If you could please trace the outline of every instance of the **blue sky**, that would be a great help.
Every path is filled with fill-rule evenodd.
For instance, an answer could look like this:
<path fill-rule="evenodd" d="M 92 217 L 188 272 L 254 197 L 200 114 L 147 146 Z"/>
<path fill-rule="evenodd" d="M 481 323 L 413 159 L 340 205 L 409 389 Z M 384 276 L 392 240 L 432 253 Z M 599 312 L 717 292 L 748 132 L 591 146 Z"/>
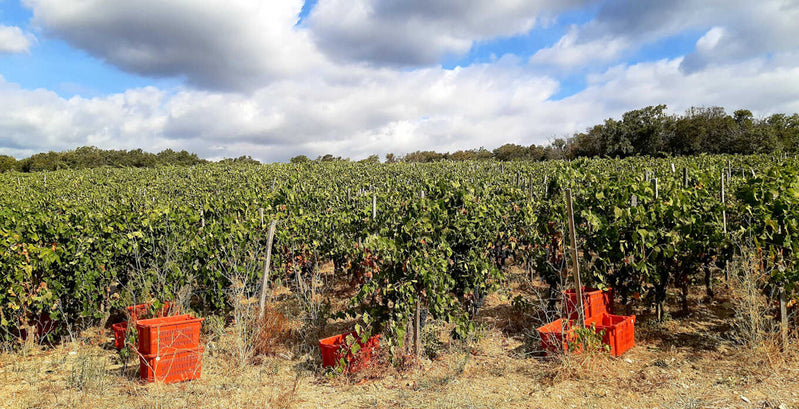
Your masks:
<path fill-rule="evenodd" d="M 285 160 L 299 152 L 311 156 L 328 152 L 353 158 L 426 149 L 449 150 L 499 146 L 503 143 L 543 144 L 629 110 L 664 102 L 674 114 L 693 106 L 722 106 L 729 110 L 748 108 L 760 115 L 799 111 L 799 44 L 799 5 L 794 1 L 682 0 L 674 3 L 650 0 L 509 0 L 454 2 L 446 0 L 336 0 L 263 2 L 248 0 L 199 0 L 191 2 L 142 1 L 122 3 L 94 0 L 72 3 L 55 0 L 0 0 L 0 153 L 22 157 L 39 151 L 72 149 L 81 145 L 155 151 L 167 148 L 189 149 L 211 159 L 249 154 L 261 160 Z"/>

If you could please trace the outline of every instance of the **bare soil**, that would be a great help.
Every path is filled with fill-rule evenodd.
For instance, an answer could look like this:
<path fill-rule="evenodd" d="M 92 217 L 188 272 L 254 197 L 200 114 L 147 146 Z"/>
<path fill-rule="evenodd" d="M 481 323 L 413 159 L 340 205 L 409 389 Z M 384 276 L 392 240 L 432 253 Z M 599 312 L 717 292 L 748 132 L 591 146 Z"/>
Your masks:
<path fill-rule="evenodd" d="M 345 330 L 350 323 L 332 320 L 320 332 L 290 341 L 301 345 L 285 345 L 272 356 L 262 357 L 254 363 L 240 363 L 234 356 L 235 335 L 230 331 L 206 344 L 201 379 L 177 384 L 143 383 L 137 379 L 137 360 L 123 361 L 112 347 L 108 330 L 89 329 L 72 341 L 49 347 L 30 346 L 0 355 L 0 408 L 317 408 L 322 407 L 373 408 L 799 408 L 799 354 L 774 347 L 745 347 L 731 341 L 733 306 L 722 292 L 712 301 L 703 300 L 699 294 L 691 294 L 689 315 L 673 312 L 667 321 L 658 324 L 644 311 L 637 311 L 636 346 L 619 358 L 593 353 L 546 357 L 538 351 L 535 327 L 541 323 L 535 311 L 523 312 L 510 301 L 518 294 L 530 296 L 536 287 L 515 280 L 501 292 L 490 295 L 478 319 L 483 327 L 477 338 L 465 342 L 449 340 L 446 327 L 442 325 L 436 358 L 422 358 L 399 369 L 385 362 L 356 375 L 333 377 L 321 371 L 319 352 L 313 348 L 313 338 Z"/>

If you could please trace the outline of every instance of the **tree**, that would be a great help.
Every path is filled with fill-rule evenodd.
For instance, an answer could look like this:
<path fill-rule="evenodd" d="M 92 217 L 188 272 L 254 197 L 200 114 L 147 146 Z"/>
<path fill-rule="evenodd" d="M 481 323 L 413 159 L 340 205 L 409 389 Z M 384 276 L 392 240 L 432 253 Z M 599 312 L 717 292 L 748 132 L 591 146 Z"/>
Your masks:
<path fill-rule="evenodd" d="M 627 112 L 623 115 L 621 123 L 621 130 L 624 139 L 628 140 L 633 150 L 627 154 L 640 155 L 648 155 L 653 156 L 664 150 L 666 146 L 664 135 L 665 123 L 668 117 L 665 114 L 666 105 L 657 105 Z"/>
<path fill-rule="evenodd" d="M 403 158 L 403 162 L 419 162 L 424 163 L 429 162 L 433 162 L 447 159 L 449 155 L 440 153 L 433 151 L 418 151 L 406 154 Z"/>
<path fill-rule="evenodd" d="M 8 171 L 15 170 L 17 166 L 17 161 L 14 157 L 7 155 L 0 155 L 0 172 L 4 172 Z"/>
<path fill-rule="evenodd" d="M 501 161 L 506 161 L 526 159 L 528 155 L 528 151 L 526 147 L 515 144 L 509 143 L 501 146 L 493 150 L 494 158 Z"/>
<path fill-rule="evenodd" d="M 380 160 L 378 155 L 373 154 L 362 160 L 358 161 L 358 163 L 371 163 L 373 164 L 380 163 Z"/>
<path fill-rule="evenodd" d="M 220 161 L 220 163 L 237 164 L 250 164 L 259 165 L 260 162 L 252 158 L 248 155 L 243 155 L 236 158 L 226 158 Z"/>
<path fill-rule="evenodd" d="M 396 163 L 397 161 L 397 159 L 394 153 L 387 153 L 386 155 L 386 159 L 385 163 L 391 164 L 392 163 Z"/>
<path fill-rule="evenodd" d="M 295 164 L 310 162 L 310 160 L 307 156 L 303 155 L 298 155 L 296 156 L 295 156 L 290 159 L 290 163 Z"/>

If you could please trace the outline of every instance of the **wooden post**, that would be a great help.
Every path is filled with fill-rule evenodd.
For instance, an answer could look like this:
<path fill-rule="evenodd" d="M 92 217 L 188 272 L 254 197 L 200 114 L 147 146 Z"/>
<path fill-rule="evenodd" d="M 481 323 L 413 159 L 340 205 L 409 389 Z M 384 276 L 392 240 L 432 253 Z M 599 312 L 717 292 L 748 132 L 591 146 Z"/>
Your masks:
<path fill-rule="evenodd" d="M 566 189 L 567 208 L 572 258 L 572 265 L 573 279 L 575 288 L 575 292 L 578 302 L 578 326 L 583 327 L 585 323 L 584 308 L 583 304 L 581 283 L 579 273 L 579 265 L 577 257 L 576 239 L 575 224 L 573 211 L 572 194 L 571 189 Z"/>
<path fill-rule="evenodd" d="M 421 349 L 421 334 L 420 311 L 421 300 L 419 297 L 417 292 L 417 300 L 415 310 L 414 341 L 414 352 L 417 359 L 420 355 Z"/>
<path fill-rule="evenodd" d="M 377 214 L 376 199 L 376 194 L 373 193 L 372 208 L 372 218 L 373 220 L 376 219 Z"/>
<path fill-rule="evenodd" d="M 271 257 L 271 252 L 277 220 L 272 220 L 269 229 L 267 244 L 266 257 L 264 268 L 259 305 L 259 318 L 262 319 L 264 318 L 266 298 L 266 292 L 269 285 L 269 280 Z"/>
<path fill-rule="evenodd" d="M 726 208 L 725 189 L 725 176 L 723 171 L 722 170 L 721 179 L 721 200 L 723 208 L 722 212 L 723 218 L 723 231 L 725 235 L 727 232 Z"/>
<path fill-rule="evenodd" d="M 637 195 L 633 194 L 631 198 L 631 205 L 632 207 L 636 207 L 638 204 Z"/>
<path fill-rule="evenodd" d="M 659 197 L 658 178 L 653 178 L 654 192 L 655 199 L 656 201 Z"/>
<path fill-rule="evenodd" d="M 533 197 L 533 195 L 534 187 L 532 174 L 531 173 L 529 180 L 529 191 L 528 195 L 531 200 Z"/>
<path fill-rule="evenodd" d="M 422 190 L 420 192 L 420 196 L 423 200 L 425 197 L 425 192 L 426 191 Z"/>
<path fill-rule="evenodd" d="M 274 177 L 271 185 L 271 189 L 274 190 L 276 181 L 276 177 Z"/>
<path fill-rule="evenodd" d="M 783 286 L 779 286 L 779 291 L 780 315 L 780 329 L 781 333 L 782 343 L 783 350 L 787 350 L 788 346 L 788 327 L 787 308 L 786 303 L 785 290 Z"/>
<path fill-rule="evenodd" d="M 688 171 L 687 167 L 684 167 L 683 170 L 683 184 L 685 188 L 687 188 L 689 184 L 688 175 Z"/>
<path fill-rule="evenodd" d="M 544 178 L 544 197 L 547 198 L 548 196 L 548 175 L 545 175 Z"/>
<path fill-rule="evenodd" d="M 205 227 L 205 223 L 204 210 L 201 210 L 201 227 L 203 228 Z"/>
<path fill-rule="evenodd" d="M 264 210 L 263 208 L 259 208 L 260 220 L 260 226 L 262 230 L 264 227 Z"/>
<path fill-rule="evenodd" d="M 671 166 L 672 173 L 675 173 L 676 171 L 675 165 L 672 161 Z"/>

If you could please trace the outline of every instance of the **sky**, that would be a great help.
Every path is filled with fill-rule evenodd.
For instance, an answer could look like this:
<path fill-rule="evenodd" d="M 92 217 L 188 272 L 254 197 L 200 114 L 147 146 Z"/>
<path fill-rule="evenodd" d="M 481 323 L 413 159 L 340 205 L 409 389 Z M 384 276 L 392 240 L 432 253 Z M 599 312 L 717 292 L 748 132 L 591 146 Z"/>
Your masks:
<path fill-rule="evenodd" d="M 543 145 L 634 109 L 665 103 L 675 115 L 693 106 L 722 106 L 729 112 L 745 107 L 758 116 L 799 111 L 799 0 L 163 0 L 0 0 L 0 153 L 21 158 L 39 152 L 68 150 L 87 145 L 106 149 L 185 150 L 213 160 L 248 155 L 264 162 L 285 161 L 300 153 L 312 158 L 329 153 L 353 159 L 424 150 L 451 151 L 484 147 L 492 149 L 506 143 Z"/>

